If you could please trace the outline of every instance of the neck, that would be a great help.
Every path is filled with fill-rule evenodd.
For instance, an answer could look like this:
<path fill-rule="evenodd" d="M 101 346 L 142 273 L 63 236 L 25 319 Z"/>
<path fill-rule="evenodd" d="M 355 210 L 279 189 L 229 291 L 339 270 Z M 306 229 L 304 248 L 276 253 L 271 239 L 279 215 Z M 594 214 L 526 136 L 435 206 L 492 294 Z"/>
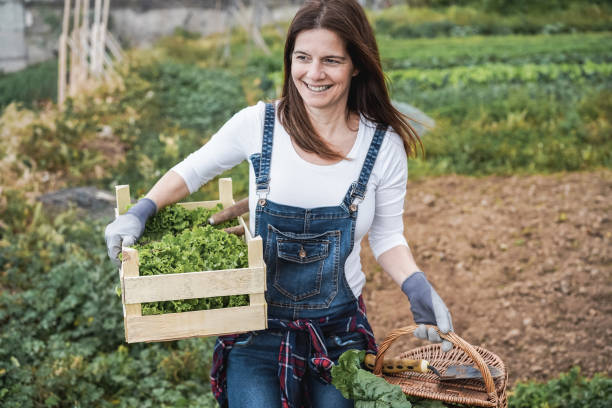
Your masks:
<path fill-rule="evenodd" d="M 338 104 L 332 107 L 321 109 L 305 106 L 306 111 L 313 126 L 317 133 L 325 140 L 332 143 L 336 137 L 333 136 L 345 135 L 347 131 L 356 131 L 354 122 L 355 120 L 354 115 L 350 115 L 345 104 Z"/>

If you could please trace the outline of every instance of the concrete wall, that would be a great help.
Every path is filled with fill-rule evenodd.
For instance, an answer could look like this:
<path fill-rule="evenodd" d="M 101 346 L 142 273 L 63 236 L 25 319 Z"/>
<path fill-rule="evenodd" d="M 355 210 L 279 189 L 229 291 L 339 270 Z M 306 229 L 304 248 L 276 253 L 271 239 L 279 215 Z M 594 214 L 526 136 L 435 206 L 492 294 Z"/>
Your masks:
<path fill-rule="evenodd" d="M 142 10 L 131 8 L 115 7 L 111 12 L 112 26 L 111 31 L 124 42 L 132 46 L 148 46 L 158 38 L 172 34 L 176 28 L 181 28 L 191 32 L 199 33 L 205 36 L 214 33 L 223 31 L 234 24 L 234 20 L 227 9 L 176 6 L 172 7 L 168 5 L 164 8 Z M 288 4 L 277 6 L 268 10 L 262 15 L 262 23 L 267 24 L 277 21 L 290 19 L 295 13 L 299 6 L 287 1 Z"/>
<path fill-rule="evenodd" d="M 28 59 L 27 48 L 25 38 L 25 11 L 22 2 L 17 0 L 0 0 L 0 70 L 9 71 L 15 71 L 23 68 L 27 65 Z"/>
<path fill-rule="evenodd" d="M 179 27 L 189 31 L 207 35 L 224 30 L 235 22 L 229 15 L 229 8 L 233 5 L 233 0 L 110 0 L 110 30 L 126 46 L 130 47 L 134 46 L 143 47 L 151 44 L 160 37 L 172 34 Z M 11 71 L 23 68 L 27 64 L 31 64 L 52 58 L 57 55 L 58 38 L 61 32 L 61 23 L 64 0 L 0 0 L 0 70 Z M 262 17 L 263 24 L 290 19 L 303 0 L 243 0 L 247 5 L 254 1 L 264 1 L 268 8 Z M 90 0 L 90 9 L 93 14 L 94 0 Z"/>

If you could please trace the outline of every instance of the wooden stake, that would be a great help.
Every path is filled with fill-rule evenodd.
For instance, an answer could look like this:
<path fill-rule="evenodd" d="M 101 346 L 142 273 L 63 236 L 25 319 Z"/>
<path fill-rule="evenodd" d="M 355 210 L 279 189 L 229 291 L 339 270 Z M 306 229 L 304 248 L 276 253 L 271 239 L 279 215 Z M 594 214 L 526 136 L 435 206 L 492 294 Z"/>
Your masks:
<path fill-rule="evenodd" d="M 90 0 L 83 0 L 83 14 L 81 28 L 81 52 L 80 69 L 81 69 L 79 81 L 80 83 L 84 83 L 87 81 L 89 74 L 89 70 L 88 59 L 90 38 L 89 21 L 89 12 Z"/>
<path fill-rule="evenodd" d="M 67 40 L 69 25 L 70 4 L 70 0 L 64 0 L 64 5 L 62 27 L 62 33 L 59 40 L 58 59 L 58 105 L 61 111 L 63 110 L 66 93 L 66 68 L 67 46 Z"/>
<path fill-rule="evenodd" d="M 68 88 L 71 96 L 75 96 L 78 86 L 78 80 L 80 73 L 80 68 L 79 64 L 80 60 L 80 53 L 81 49 L 80 45 L 80 22 L 81 4 L 82 0 L 75 0 L 73 16 L 73 23 L 71 37 L 72 43 L 70 59 L 70 67 Z"/>
<path fill-rule="evenodd" d="M 101 23 L 99 31 L 99 41 L 97 50 L 98 54 L 97 60 L 99 65 L 98 68 L 100 73 L 102 73 L 103 69 L 104 56 L 106 45 L 106 36 L 108 21 L 109 14 L 110 0 L 103 0 L 103 8 L 102 12 Z"/>
<path fill-rule="evenodd" d="M 99 73 L 98 50 L 98 46 L 100 34 L 101 3 L 101 0 L 95 0 L 94 9 L 94 16 L 92 28 L 91 41 L 90 51 L 91 53 L 90 58 L 90 62 L 91 70 L 97 77 Z"/>
<path fill-rule="evenodd" d="M 120 44 L 112 34 L 111 32 L 107 32 L 106 34 L 107 46 L 109 50 L 112 55 L 116 60 L 121 61 L 123 58 L 123 53 Z"/>
<path fill-rule="evenodd" d="M 85 46 L 85 42 L 83 26 L 83 22 L 86 18 L 85 9 L 86 3 L 88 3 L 88 0 L 81 0 L 81 10 L 77 28 L 78 30 L 78 37 L 79 41 L 78 45 L 79 53 L 79 57 L 77 61 L 78 73 L 76 77 L 77 81 L 77 88 L 82 87 L 85 80 L 86 75 L 86 63 Z"/>

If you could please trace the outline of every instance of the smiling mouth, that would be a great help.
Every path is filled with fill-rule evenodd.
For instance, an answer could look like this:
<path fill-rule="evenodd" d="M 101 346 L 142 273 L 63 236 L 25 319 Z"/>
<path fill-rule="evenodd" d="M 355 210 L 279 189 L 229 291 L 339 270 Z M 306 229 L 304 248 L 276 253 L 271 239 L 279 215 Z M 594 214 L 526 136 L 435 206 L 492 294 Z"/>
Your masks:
<path fill-rule="evenodd" d="M 332 85 L 325 85 L 319 86 L 309 85 L 308 83 L 304 82 L 303 82 L 308 89 L 314 92 L 322 92 L 332 87 Z"/>

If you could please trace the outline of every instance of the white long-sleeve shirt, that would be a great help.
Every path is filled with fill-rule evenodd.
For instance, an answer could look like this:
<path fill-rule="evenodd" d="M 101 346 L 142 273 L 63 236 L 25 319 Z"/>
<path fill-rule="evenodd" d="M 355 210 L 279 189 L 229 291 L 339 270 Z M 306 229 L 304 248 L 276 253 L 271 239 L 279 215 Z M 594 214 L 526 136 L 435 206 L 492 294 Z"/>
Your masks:
<path fill-rule="evenodd" d="M 351 184 L 358 178 L 375 131 L 376 126 L 362 116 L 356 140 L 346 159 L 332 165 L 319 165 L 308 162 L 301 158 L 294 149 L 290 137 L 277 118 L 275 122 L 270 175 L 270 190 L 267 198 L 276 203 L 304 208 L 340 205 Z M 360 259 L 361 240 L 368 231 L 370 245 L 376 259 L 386 251 L 399 245 L 408 246 L 403 234 L 403 205 L 406 192 L 407 174 L 407 158 L 401 138 L 394 131 L 388 131 L 382 143 L 368 183 L 364 201 L 360 202 L 355 231 L 355 244 L 345 263 L 346 280 L 357 298 L 360 294 L 365 283 L 365 275 L 362 270 Z M 252 154 L 261 152 L 265 106 L 262 102 L 239 111 L 203 146 L 171 169 L 182 177 L 192 194 L 204 184 L 217 175 L 249 158 Z M 250 163 L 249 188 L 250 230 L 254 229 L 256 202 L 255 173 Z"/>

